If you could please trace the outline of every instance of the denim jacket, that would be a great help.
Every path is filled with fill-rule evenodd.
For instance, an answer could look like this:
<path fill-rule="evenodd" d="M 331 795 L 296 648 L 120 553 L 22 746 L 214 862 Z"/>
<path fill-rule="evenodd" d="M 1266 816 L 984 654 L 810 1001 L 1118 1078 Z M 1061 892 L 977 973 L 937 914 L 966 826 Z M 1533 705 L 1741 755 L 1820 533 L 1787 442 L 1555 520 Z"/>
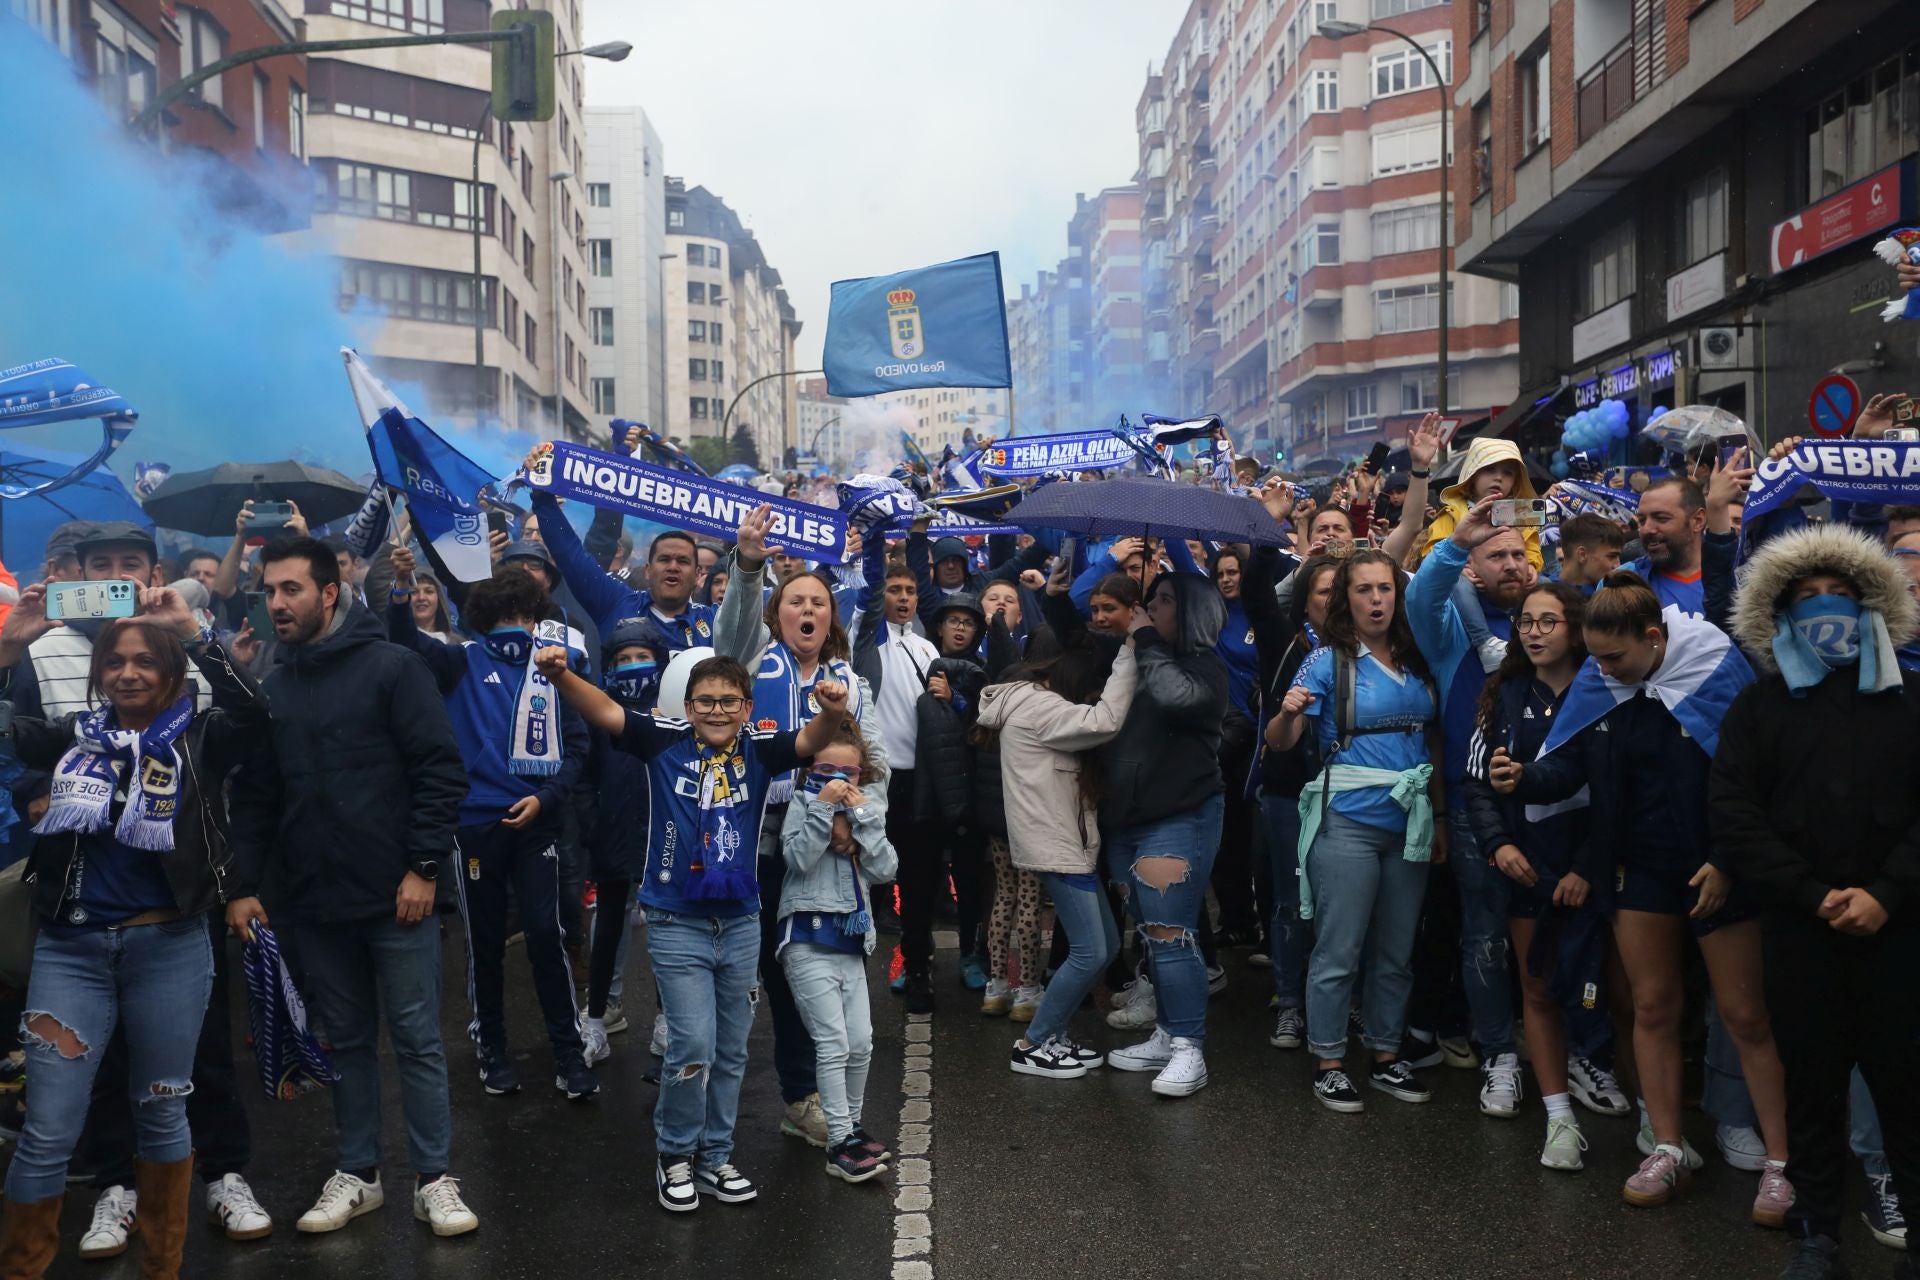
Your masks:
<path fill-rule="evenodd" d="M 803 911 L 844 913 L 856 910 L 855 860 L 829 851 L 828 846 L 835 809 L 809 793 L 796 793 L 780 836 L 788 870 L 782 888 L 777 914 L 778 919 Z M 899 859 L 886 835 L 884 809 L 870 802 L 849 813 L 855 841 L 860 851 L 857 861 L 861 881 L 859 899 L 871 909 L 873 884 L 890 882 L 898 871 Z M 876 934 L 869 929 L 865 948 L 870 954 L 875 944 Z"/>

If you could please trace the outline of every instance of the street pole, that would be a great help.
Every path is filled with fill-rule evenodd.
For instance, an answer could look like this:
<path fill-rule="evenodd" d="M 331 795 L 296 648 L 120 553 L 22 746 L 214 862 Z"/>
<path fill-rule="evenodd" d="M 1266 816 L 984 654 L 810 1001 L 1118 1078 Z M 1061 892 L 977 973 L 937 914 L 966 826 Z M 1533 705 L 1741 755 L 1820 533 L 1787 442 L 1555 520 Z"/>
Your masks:
<path fill-rule="evenodd" d="M 484 349 L 484 335 L 489 319 L 483 300 L 482 246 L 480 160 L 482 144 L 488 131 L 488 122 L 491 118 L 491 98 L 483 96 L 481 117 L 477 121 L 472 151 L 470 209 L 473 218 L 472 241 L 472 287 L 474 307 L 474 362 L 477 417 L 484 417 L 486 396 L 483 390 L 487 379 Z M 509 341 L 514 341 L 514 335 L 506 335 Z M 500 321 L 504 327 L 504 313 Z"/>
<path fill-rule="evenodd" d="M 729 439 L 728 428 L 732 412 L 741 399 L 754 387 L 763 382 L 780 378 L 824 373 L 823 369 L 811 370 L 782 370 L 759 377 L 746 384 L 730 401 L 724 414 L 720 435 L 723 440 Z"/>

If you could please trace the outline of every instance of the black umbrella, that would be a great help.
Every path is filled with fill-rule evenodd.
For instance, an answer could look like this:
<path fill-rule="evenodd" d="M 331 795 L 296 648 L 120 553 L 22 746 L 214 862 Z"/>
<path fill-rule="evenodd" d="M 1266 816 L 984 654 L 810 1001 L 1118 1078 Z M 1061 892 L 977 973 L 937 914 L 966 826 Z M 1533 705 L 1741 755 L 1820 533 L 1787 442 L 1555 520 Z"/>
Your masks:
<path fill-rule="evenodd" d="M 1126 536 L 1191 539 L 1284 546 L 1287 534 L 1257 499 L 1159 479 L 1118 479 L 1088 482 L 1059 482 L 1037 489 L 1005 518 L 1022 526 L 1058 529 L 1088 536 Z"/>
<path fill-rule="evenodd" d="M 235 517 L 244 500 L 293 502 L 311 528 L 348 516 L 358 509 L 366 497 L 366 487 L 331 469 L 287 460 L 262 463 L 228 462 L 210 469 L 171 475 L 143 504 L 148 515 L 160 527 L 213 536 L 233 531 Z"/>

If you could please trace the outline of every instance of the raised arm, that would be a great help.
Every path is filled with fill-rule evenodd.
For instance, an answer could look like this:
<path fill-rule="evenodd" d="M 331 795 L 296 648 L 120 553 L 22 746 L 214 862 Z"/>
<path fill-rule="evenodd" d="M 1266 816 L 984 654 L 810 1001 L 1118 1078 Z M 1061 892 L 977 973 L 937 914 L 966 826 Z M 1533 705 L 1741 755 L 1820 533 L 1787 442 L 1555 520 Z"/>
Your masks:
<path fill-rule="evenodd" d="M 1429 475 L 1440 444 L 1440 421 L 1438 413 L 1429 413 L 1413 430 L 1407 443 L 1411 467 L 1408 492 L 1404 501 L 1402 518 L 1382 544 L 1384 550 L 1399 564 L 1405 564 L 1424 528 L 1424 521 L 1419 515 L 1425 511 L 1429 494 Z"/>
<path fill-rule="evenodd" d="M 638 592 L 604 571 L 583 546 L 553 495 L 534 489 L 530 503 L 540 522 L 542 538 L 560 571 L 563 579 L 600 629 L 605 632 L 621 619 L 641 613 Z"/>
<path fill-rule="evenodd" d="M 736 545 L 731 558 L 728 591 L 714 618 L 713 635 L 715 653 L 738 660 L 750 673 L 756 671 L 772 637 L 765 622 L 762 605 L 765 582 L 765 564 L 769 554 L 765 540 L 771 524 L 771 505 L 763 504 L 745 515 L 736 533 Z"/>
<path fill-rule="evenodd" d="M 386 617 L 389 641 L 413 651 L 420 656 L 434 676 L 436 685 L 442 694 L 451 693 L 465 676 L 468 666 L 467 654 L 464 646 L 445 643 L 419 629 L 413 617 L 410 599 L 415 565 L 412 553 L 405 548 L 395 548 L 391 555 L 396 577 L 389 594 Z"/>
<path fill-rule="evenodd" d="M 556 645 L 543 648 L 536 654 L 536 663 L 539 670 L 549 681 L 563 700 L 576 711 L 587 726 L 618 737 L 628 725 L 626 711 L 608 695 L 571 670 L 568 649 Z"/>
<path fill-rule="evenodd" d="M 795 753 L 803 760 L 811 758 L 831 743 L 846 715 L 849 692 L 845 686 L 835 681 L 822 679 L 816 683 L 813 691 L 821 710 L 796 736 Z"/>

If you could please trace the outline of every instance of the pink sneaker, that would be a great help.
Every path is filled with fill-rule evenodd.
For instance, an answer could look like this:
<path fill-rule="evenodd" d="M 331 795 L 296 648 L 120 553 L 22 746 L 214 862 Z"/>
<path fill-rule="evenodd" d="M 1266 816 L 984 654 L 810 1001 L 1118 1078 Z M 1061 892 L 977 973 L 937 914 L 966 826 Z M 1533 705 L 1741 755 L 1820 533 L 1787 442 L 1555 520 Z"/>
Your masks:
<path fill-rule="evenodd" d="M 1666 1204 L 1690 1176 L 1684 1165 L 1682 1153 L 1671 1146 L 1656 1146 L 1653 1153 L 1645 1158 L 1634 1175 L 1629 1177 L 1623 1186 L 1623 1197 L 1627 1203 L 1641 1207 L 1654 1207 Z"/>
<path fill-rule="evenodd" d="M 1761 1171 L 1758 1193 L 1753 1204 L 1752 1219 L 1758 1225 L 1777 1229 L 1784 1226 L 1786 1213 L 1795 1204 L 1796 1192 L 1785 1175 L 1783 1162 L 1768 1161 Z"/>

